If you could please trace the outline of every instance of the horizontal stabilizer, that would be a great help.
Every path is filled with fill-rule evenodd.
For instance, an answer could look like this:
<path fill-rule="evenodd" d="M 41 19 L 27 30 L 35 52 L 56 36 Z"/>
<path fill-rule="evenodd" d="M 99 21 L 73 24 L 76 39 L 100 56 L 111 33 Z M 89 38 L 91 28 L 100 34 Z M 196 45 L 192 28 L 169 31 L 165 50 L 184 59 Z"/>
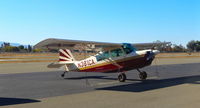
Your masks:
<path fill-rule="evenodd" d="M 49 68 L 59 68 L 65 65 L 65 64 L 56 63 L 52 63 L 47 66 Z"/>

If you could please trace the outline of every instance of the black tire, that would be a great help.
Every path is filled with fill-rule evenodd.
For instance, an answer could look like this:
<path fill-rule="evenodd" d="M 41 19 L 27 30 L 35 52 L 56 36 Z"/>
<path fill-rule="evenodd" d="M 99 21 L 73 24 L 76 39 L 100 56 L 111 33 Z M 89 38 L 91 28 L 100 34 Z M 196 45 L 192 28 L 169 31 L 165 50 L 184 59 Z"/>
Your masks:
<path fill-rule="evenodd" d="M 118 80 L 121 82 L 125 82 L 126 78 L 126 75 L 123 73 L 122 73 L 118 75 Z"/>
<path fill-rule="evenodd" d="M 61 73 L 61 77 L 64 77 L 65 76 L 64 72 L 62 75 Z"/>
<path fill-rule="evenodd" d="M 141 80 L 146 80 L 147 76 L 147 74 L 144 70 L 143 72 L 141 72 L 140 71 L 139 76 Z"/>

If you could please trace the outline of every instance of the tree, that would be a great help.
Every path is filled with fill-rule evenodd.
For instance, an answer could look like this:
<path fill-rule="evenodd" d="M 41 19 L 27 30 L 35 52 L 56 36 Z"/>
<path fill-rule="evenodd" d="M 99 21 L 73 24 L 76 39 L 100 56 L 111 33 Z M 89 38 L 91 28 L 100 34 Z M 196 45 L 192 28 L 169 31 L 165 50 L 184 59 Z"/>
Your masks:
<path fill-rule="evenodd" d="M 191 40 L 193 41 L 188 42 L 187 47 L 189 50 L 194 51 L 200 51 L 200 41 L 199 41 Z"/>
<path fill-rule="evenodd" d="M 4 42 L 3 44 L 3 48 L 4 47 L 10 46 L 10 43 L 8 43 Z"/>
<path fill-rule="evenodd" d="M 32 52 L 32 46 L 30 45 L 28 45 L 28 52 Z"/>
<path fill-rule="evenodd" d="M 25 46 L 21 45 L 19 46 L 18 47 L 18 48 L 23 50 L 25 48 L 23 47 Z"/>
<path fill-rule="evenodd" d="M 163 42 L 159 40 L 153 42 L 159 44 L 160 42 L 160 45 L 156 45 L 155 47 L 157 47 L 155 48 L 162 52 L 168 52 L 172 50 L 172 44 L 171 43 L 163 44 L 161 43 L 166 43 L 164 40 Z"/>
<path fill-rule="evenodd" d="M 11 46 L 7 46 L 3 49 L 7 52 L 18 52 L 20 50 L 18 49 L 20 48 Z"/>
<path fill-rule="evenodd" d="M 42 49 L 33 49 L 33 52 L 42 52 Z"/>
<path fill-rule="evenodd" d="M 180 44 L 181 45 L 178 45 L 174 44 L 173 47 L 173 51 L 176 52 L 185 52 L 186 51 L 185 47 Z"/>

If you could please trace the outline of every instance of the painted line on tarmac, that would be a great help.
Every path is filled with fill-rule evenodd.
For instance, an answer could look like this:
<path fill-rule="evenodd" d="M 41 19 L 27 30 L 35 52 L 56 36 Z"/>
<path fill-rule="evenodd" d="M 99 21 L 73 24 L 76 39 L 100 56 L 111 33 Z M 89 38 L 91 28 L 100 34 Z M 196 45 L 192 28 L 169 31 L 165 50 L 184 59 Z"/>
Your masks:
<path fill-rule="evenodd" d="M 115 84 L 119 83 L 119 81 L 111 81 L 109 82 L 102 82 L 95 84 L 91 85 L 92 87 L 97 86 L 102 86 L 106 85 Z"/>
<path fill-rule="evenodd" d="M 158 79 L 160 77 L 156 76 L 152 76 L 154 77 L 147 77 L 147 79 Z"/>

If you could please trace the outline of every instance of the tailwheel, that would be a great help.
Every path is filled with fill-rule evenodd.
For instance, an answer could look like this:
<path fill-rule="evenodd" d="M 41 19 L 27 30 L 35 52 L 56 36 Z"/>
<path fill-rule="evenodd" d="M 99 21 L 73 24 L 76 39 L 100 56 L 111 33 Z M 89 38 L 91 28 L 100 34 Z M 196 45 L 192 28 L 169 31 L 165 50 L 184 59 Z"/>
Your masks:
<path fill-rule="evenodd" d="M 125 73 L 122 73 L 118 75 L 118 80 L 121 82 L 125 82 L 126 78 L 126 77 Z"/>
<path fill-rule="evenodd" d="M 147 73 L 144 71 L 139 73 L 139 78 L 142 80 L 146 80 L 147 76 Z"/>

